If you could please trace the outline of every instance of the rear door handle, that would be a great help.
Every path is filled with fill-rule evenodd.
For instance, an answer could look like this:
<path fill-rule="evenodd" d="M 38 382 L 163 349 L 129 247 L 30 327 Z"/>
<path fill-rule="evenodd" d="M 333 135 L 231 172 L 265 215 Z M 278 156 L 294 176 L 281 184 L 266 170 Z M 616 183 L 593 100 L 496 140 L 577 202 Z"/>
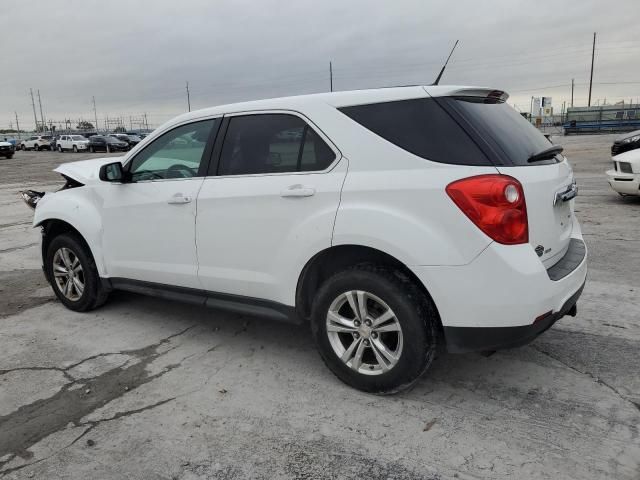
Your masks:
<path fill-rule="evenodd" d="M 289 186 L 287 189 L 281 191 L 280 196 L 283 197 L 309 197 L 315 195 L 315 189 L 312 187 L 299 184 Z"/>
<path fill-rule="evenodd" d="M 181 193 L 175 193 L 168 201 L 169 204 L 186 204 L 191 202 L 192 201 L 192 197 L 190 196 L 186 196 Z"/>

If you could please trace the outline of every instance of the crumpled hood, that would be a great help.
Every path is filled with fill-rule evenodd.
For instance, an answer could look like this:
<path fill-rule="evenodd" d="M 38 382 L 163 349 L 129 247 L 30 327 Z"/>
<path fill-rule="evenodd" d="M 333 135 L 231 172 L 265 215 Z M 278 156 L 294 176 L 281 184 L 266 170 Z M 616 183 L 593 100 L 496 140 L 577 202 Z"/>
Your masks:
<path fill-rule="evenodd" d="M 95 183 L 99 181 L 99 173 L 100 167 L 106 164 L 121 161 L 123 157 L 106 157 L 108 158 L 103 158 L 87 160 L 65 163 L 53 170 L 80 183 L 85 184 Z"/>

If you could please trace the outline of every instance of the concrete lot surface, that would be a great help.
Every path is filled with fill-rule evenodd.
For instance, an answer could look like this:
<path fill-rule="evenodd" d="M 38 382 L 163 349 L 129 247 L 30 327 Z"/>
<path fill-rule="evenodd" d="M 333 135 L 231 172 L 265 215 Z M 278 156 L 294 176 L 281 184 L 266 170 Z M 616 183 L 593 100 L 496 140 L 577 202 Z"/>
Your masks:
<path fill-rule="evenodd" d="M 87 314 L 72 313 L 56 301 L 40 270 L 39 231 L 31 228 L 31 213 L 16 196 L 22 188 L 51 189 L 60 184 L 58 175 L 50 171 L 58 164 L 91 156 L 50 152 L 18 152 L 12 160 L 0 159 L 0 478 L 145 479 L 246 478 L 499 479 L 640 479 L 640 199 L 622 198 L 610 190 L 603 173 L 609 167 L 611 136 L 558 137 L 573 165 L 580 188 L 576 206 L 590 253 L 590 275 L 575 318 L 566 317 L 528 346 L 487 356 L 442 354 L 412 391 L 389 397 L 366 395 L 343 385 L 326 369 L 315 350 L 308 329 L 119 292 L 103 308 Z"/>

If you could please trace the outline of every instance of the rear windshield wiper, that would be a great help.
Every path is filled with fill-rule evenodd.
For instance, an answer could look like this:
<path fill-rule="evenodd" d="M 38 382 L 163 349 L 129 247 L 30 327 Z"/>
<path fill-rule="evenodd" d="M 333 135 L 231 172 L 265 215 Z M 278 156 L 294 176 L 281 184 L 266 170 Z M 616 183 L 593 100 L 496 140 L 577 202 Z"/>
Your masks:
<path fill-rule="evenodd" d="M 531 163 L 539 161 L 546 160 L 554 158 L 558 154 L 563 153 L 563 147 L 558 145 L 552 145 L 552 146 L 532 155 L 528 158 L 528 162 Z"/>

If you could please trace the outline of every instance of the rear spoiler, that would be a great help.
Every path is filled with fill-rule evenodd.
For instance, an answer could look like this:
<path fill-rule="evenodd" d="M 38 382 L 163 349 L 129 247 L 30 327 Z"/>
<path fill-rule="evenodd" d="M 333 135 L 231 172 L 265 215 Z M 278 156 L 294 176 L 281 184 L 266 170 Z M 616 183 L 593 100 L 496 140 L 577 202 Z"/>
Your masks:
<path fill-rule="evenodd" d="M 462 87 L 446 89 L 443 87 L 438 87 L 426 86 L 425 89 L 429 95 L 437 97 L 442 96 L 462 98 L 468 98 L 483 99 L 488 103 L 504 103 L 510 97 L 507 93 L 501 90 L 478 87 Z"/>

